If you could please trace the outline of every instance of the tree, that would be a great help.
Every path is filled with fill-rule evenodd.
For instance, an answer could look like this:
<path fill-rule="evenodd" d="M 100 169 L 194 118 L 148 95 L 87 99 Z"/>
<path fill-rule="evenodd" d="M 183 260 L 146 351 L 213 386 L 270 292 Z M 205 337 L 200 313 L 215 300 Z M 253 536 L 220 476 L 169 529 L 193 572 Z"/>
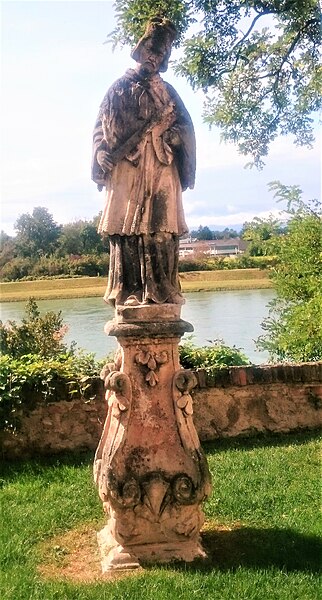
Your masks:
<path fill-rule="evenodd" d="M 289 222 L 287 235 L 281 237 L 277 264 L 272 273 L 273 283 L 278 297 L 272 301 L 269 316 L 262 325 L 266 333 L 258 339 L 258 347 L 263 350 L 268 350 L 273 359 L 299 361 L 313 361 L 322 359 L 322 297 L 321 293 L 322 255 L 322 229 L 320 208 L 321 204 L 314 200 L 304 204 L 302 197 L 302 192 L 298 186 L 284 186 L 278 182 L 272 182 L 271 188 L 279 199 L 287 202 L 287 212 L 291 218 Z"/>
<path fill-rule="evenodd" d="M 203 228 L 200 224 L 200 226 L 198 229 L 197 236 L 196 236 L 198 240 L 211 240 L 213 239 L 213 235 L 211 230 L 210 230 L 208 226 L 204 226 Z"/>
<path fill-rule="evenodd" d="M 280 135 L 292 134 L 297 145 L 311 146 L 314 139 L 312 114 L 321 108 L 322 70 L 319 61 L 321 11 L 317 0 L 122 0 L 115 0 L 117 27 L 109 37 L 114 44 L 133 44 L 143 32 L 147 20 L 154 16 L 166 16 L 173 21 L 179 32 L 178 44 L 181 43 L 191 24 L 198 30 L 183 41 L 183 55 L 175 66 L 177 73 L 184 76 L 194 89 L 201 89 L 206 93 L 204 118 L 207 123 L 221 127 L 223 139 L 237 144 L 240 152 L 251 156 L 254 164 L 261 168 L 264 158 L 268 154 L 269 144 Z"/>
<path fill-rule="evenodd" d="M 278 236 L 285 233 L 285 228 L 282 227 L 279 220 L 270 215 L 268 219 L 264 219 L 256 217 L 250 222 L 245 222 L 241 232 L 241 238 L 250 242 L 247 249 L 247 254 L 251 256 L 263 256 L 272 255 L 278 252 L 278 246 L 280 241 Z"/>
<path fill-rule="evenodd" d="M 34 257 L 37 255 L 52 253 L 57 246 L 57 241 L 61 231 L 61 227 L 56 224 L 52 215 L 48 212 L 47 208 L 41 207 L 37 207 L 33 209 L 32 215 L 26 213 L 21 215 L 15 223 L 15 228 L 18 233 L 16 239 L 16 245 L 20 255 L 28 257 Z"/>
<path fill-rule="evenodd" d="M 57 251 L 60 256 L 89 254 L 100 254 L 104 252 L 105 248 L 101 237 L 97 230 L 96 217 L 92 221 L 83 221 L 81 220 L 74 223 L 69 223 L 63 226 L 58 242 L 58 249 Z"/>
<path fill-rule="evenodd" d="M 74 223 L 69 223 L 62 226 L 61 232 L 58 239 L 58 244 L 57 253 L 59 256 L 74 255 L 81 255 L 83 252 L 83 245 L 81 237 L 81 233 L 84 223 L 83 221 L 78 221 Z"/>
<path fill-rule="evenodd" d="M 83 244 L 84 252 L 89 254 L 94 253 L 100 253 L 104 252 L 104 247 L 101 235 L 97 232 L 97 227 L 92 220 L 91 222 L 85 222 L 81 232 L 81 239 Z"/>
<path fill-rule="evenodd" d="M 0 235 L 0 269 L 10 261 L 16 256 L 16 247 L 15 240 L 5 232 L 1 230 Z"/>

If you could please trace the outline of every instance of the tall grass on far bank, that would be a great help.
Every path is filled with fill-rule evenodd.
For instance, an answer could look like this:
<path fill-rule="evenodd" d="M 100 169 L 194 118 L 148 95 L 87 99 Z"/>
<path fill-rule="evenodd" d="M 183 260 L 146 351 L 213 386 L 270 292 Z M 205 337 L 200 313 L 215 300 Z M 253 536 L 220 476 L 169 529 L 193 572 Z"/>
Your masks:
<path fill-rule="evenodd" d="M 318 522 L 320 466 L 318 457 L 319 437 L 315 432 L 248 439 L 222 440 L 208 444 L 206 450 L 213 479 L 213 492 L 205 507 L 206 519 L 202 540 L 209 553 L 209 560 L 192 565 L 174 565 L 150 568 L 118 579 L 101 581 L 94 532 L 103 526 L 101 503 L 92 482 L 92 455 L 63 456 L 2 465 L 1 471 L 3 512 L 0 551 L 2 562 L 2 600 L 113 600 L 117 598 L 124 600 L 168 600 L 172 598 L 187 600 L 194 598 L 229 600 L 316 600 L 320 598 L 319 572 L 321 551 Z M 79 563 L 72 564 L 77 536 L 89 529 L 87 566 L 92 564 L 98 575 L 82 582 Z M 79 557 L 87 550 L 85 541 L 75 554 Z M 73 545 L 64 541 L 74 539 Z"/>

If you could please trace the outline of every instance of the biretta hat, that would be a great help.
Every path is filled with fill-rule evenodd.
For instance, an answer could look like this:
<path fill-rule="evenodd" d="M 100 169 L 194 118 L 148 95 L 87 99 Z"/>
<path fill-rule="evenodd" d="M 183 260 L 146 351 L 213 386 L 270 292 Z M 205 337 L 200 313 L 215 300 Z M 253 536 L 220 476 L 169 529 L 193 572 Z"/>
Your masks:
<path fill-rule="evenodd" d="M 166 18 L 157 17 L 150 20 L 147 25 L 144 35 L 141 37 L 131 53 L 131 57 L 138 62 L 140 61 L 140 50 L 145 41 L 152 39 L 155 43 L 156 47 L 164 46 L 166 50 L 166 54 L 164 59 L 160 66 L 160 71 L 165 72 L 168 67 L 168 62 L 171 52 L 172 43 L 176 39 L 177 31 L 172 22 Z"/>

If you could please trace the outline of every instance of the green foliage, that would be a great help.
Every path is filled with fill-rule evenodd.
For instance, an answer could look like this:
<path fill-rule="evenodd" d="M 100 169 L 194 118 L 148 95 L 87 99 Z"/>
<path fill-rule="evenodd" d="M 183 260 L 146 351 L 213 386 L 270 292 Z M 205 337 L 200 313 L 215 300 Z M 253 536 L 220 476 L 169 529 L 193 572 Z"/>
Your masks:
<path fill-rule="evenodd" d="M 33 209 L 32 215 L 26 213 L 20 216 L 15 224 L 15 228 L 18 232 L 16 240 L 17 248 L 22 256 L 31 257 L 36 255 L 49 254 L 57 247 L 57 242 L 61 229 L 54 221 L 52 215 L 48 212 L 47 208 L 41 207 L 37 207 Z"/>
<path fill-rule="evenodd" d="M 2 230 L 0 233 L 0 269 L 10 261 L 15 258 L 16 254 L 16 246 L 15 241 L 12 237 L 8 235 Z"/>
<path fill-rule="evenodd" d="M 279 220 L 270 215 L 268 219 L 263 219 L 256 217 L 250 222 L 243 223 L 242 236 L 245 240 L 250 242 L 247 248 L 247 254 L 251 256 L 269 256 L 277 254 L 280 242 L 279 236 L 284 234 L 285 230 L 280 224 Z"/>
<path fill-rule="evenodd" d="M 74 255 L 100 254 L 107 250 L 99 233 L 97 231 L 97 225 L 94 220 L 89 222 L 85 221 L 78 221 L 74 223 L 69 223 L 63 226 L 58 241 L 58 247 L 57 252 L 59 256 Z"/>
<path fill-rule="evenodd" d="M 258 348 L 262 350 L 267 350 L 273 360 L 303 362 L 318 361 L 322 360 L 322 327 L 321 323 L 322 307 L 322 296 L 318 294 L 304 302 L 289 302 L 278 299 L 270 303 L 270 315 L 262 324 L 262 329 L 268 333 L 259 337 L 257 344 Z"/>
<path fill-rule="evenodd" d="M 319 51 L 321 38 L 320 23 L 321 14 L 318 0 L 265 0 L 193 0 L 189 1 L 169 0 L 115 0 L 117 27 L 110 37 L 115 44 L 134 43 L 142 33 L 147 20 L 154 16 L 165 16 L 173 20 L 179 31 L 179 40 L 188 35 L 183 44 L 183 53 L 176 65 L 176 72 L 185 77 L 194 89 L 202 89 L 205 93 L 205 120 L 211 125 L 218 125 L 221 129 L 223 139 L 237 144 L 241 153 L 251 155 L 254 163 L 261 168 L 271 142 L 280 135 L 293 134 L 296 144 L 310 147 L 313 140 L 313 122 L 311 115 L 321 107 L 322 71 L 319 61 Z M 192 35 L 188 27 L 195 22 Z"/>
<path fill-rule="evenodd" d="M 16 226 L 18 233 L 16 238 L 12 238 L 2 231 L 0 235 L 0 280 L 5 281 L 14 281 L 24 279 L 33 279 L 47 277 L 69 276 L 70 277 L 107 275 L 109 259 L 108 250 L 108 241 L 100 236 L 97 231 L 100 215 L 95 216 L 91 221 L 79 221 L 67 224 L 61 227 L 55 223 L 53 217 L 46 208 L 39 207 L 34 209 L 32 215 L 26 214 L 21 215 L 17 221 Z"/>
<path fill-rule="evenodd" d="M 28 257 L 25 258 L 21 257 L 15 257 L 8 261 L 5 260 L 5 256 L 2 255 L 3 259 L 3 264 L 0 268 L 0 274 L 1 280 L 6 281 L 13 281 L 22 279 L 29 276 L 33 272 L 34 260 Z"/>
<path fill-rule="evenodd" d="M 237 258 L 235 262 L 239 265 L 235 268 L 250 268 L 269 269 L 276 265 L 277 260 L 277 256 L 250 256 L 246 253 L 241 256 Z"/>
<path fill-rule="evenodd" d="M 180 41 L 184 33 L 191 24 L 195 22 L 193 7 L 194 2 L 183 0 L 118 0 L 114 3 L 117 21 L 117 26 L 114 31 L 108 35 L 107 40 L 112 42 L 114 47 L 119 44 L 123 45 L 126 44 L 134 45 L 144 33 L 147 21 L 156 16 L 166 17 L 172 21 L 178 32 L 177 46 Z"/>
<path fill-rule="evenodd" d="M 270 268 L 275 265 L 277 260 L 275 256 L 249 256 L 247 253 L 233 258 L 227 257 L 211 257 L 204 256 L 179 258 L 179 272 L 204 271 L 226 270 L 241 269 L 258 268 L 263 269 Z"/>
<path fill-rule="evenodd" d="M 106 253 L 100 255 L 92 253 L 88 255 L 60 256 L 55 255 L 36 257 L 33 260 L 29 258 L 16 258 L 10 261 L 0 269 L 0 278 L 4 281 L 14 281 L 24 279 L 36 279 L 66 276 L 66 277 L 108 275 L 109 255 Z"/>
<path fill-rule="evenodd" d="M 31 298 L 26 306 L 26 316 L 19 325 L 13 321 L 3 324 L 0 320 L 0 343 L 3 356 L 0 357 L 0 429 L 15 429 L 19 424 L 19 408 L 30 408 L 38 401 L 56 401 L 65 396 L 84 395 L 89 385 L 88 378 L 98 376 L 103 366 L 105 361 L 96 361 L 94 354 L 87 354 L 80 351 L 76 354 L 74 344 L 68 349 L 63 340 L 68 328 L 64 323 L 61 312 L 49 311 L 41 315 L 36 302 Z M 66 392 L 61 395 L 62 389 Z"/>
<path fill-rule="evenodd" d="M 0 346 L 3 354 L 16 358 L 20 357 L 27 354 L 38 354 L 44 357 L 52 357 L 67 351 L 67 347 L 63 343 L 63 338 L 68 328 L 63 322 L 62 312 L 56 313 L 50 310 L 41 316 L 37 303 L 31 297 L 26 306 L 26 315 L 20 324 L 13 321 L 9 321 L 5 324 L 0 321 Z"/>
<path fill-rule="evenodd" d="M 237 231 L 231 228 L 226 228 L 222 230 L 210 230 L 207 226 L 203 227 L 201 224 L 197 230 L 192 230 L 189 235 L 192 239 L 203 240 L 207 240 L 226 239 L 235 238 L 239 235 Z"/>
<path fill-rule="evenodd" d="M 287 235 L 281 238 L 277 264 L 271 274 L 277 297 L 271 304 L 270 314 L 262 326 L 267 333 L 259 338 L 258 347 L 269 351 L 273 359 L 300 361 L 313 361 L 322 359 L 322 310 L 321 289 L 322 227 L 321 218 L 318 213 L 319 203 L 315 201 L 304 203 L 301 197 L 303 192 L 296 186 L 286 187 L 277 182 L 272 182 L 271 187 L 279 199 L 287 202 L 288 206 L 287 211 L 291 218 L 289 222 Z"/>
<path fill-rule="evenodd" d="M 192 369 L 203 368 L 210 374 L 214 373 L 215 370 L 222 367 L 249 365 L 250 363 L 246 356 L 239 349 L 234 346 L 230 347 L 224 344 L 223 340 L 216 340 L 212 341 L 211 345 L 200 347 L 195 346 L 195 345 L 190 338 L 179 345 L 179 353 L 181 366 L 186 369 Z"/>
<path fill-rule="evenodd" d="M 14 430 L 19 428 L 19 418 L 21 410 L 34 408 L 36 402 L 50 402 L 57 401 L 66 396 L 71 399 L 75 396 L 84 396 L 89 385 L 88 378 L 98 376 L 105 361 L 96 361 L 94 354 L 84 354 L 74 355 L 70 353 L 62 353 L 50 357 L 39 354 L 27 354 L 16 358 L 7 354 L 0 357 L 0 430 Z"/>
<path fill-rule="evenodd" d="M 100 276 L 108 274 L 109 256 L 107 253 L 99 255 L 92 254 L 84 256 L 76 257 L 71 261 L 73 270 L 75 275 L 86 276 Z"/>

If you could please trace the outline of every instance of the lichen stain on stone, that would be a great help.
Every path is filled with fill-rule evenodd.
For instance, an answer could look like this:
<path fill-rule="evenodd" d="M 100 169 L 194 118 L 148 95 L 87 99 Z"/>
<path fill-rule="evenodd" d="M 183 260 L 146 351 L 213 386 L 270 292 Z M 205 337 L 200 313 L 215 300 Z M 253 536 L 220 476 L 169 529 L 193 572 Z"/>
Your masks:
<path fill-rule="evenodd" d="M 234 405 L 230 405 L 227 411 L 227 416 L 229 423 L 229 427 L 233 426 L 234 425 L 238 422 L 240 414 L 240 412 L 238 406 Z"/>
<path fill-rule="evenodd" d="M 130 473 L 139 471 L 143 467 L 149 456 L 154 449 L 152 445 L 149 449 L 141 446 L 137 446 L 131 450 L 130 450 L 126 458 L 125 464 L 125 468 L 126 472 Z"/>

